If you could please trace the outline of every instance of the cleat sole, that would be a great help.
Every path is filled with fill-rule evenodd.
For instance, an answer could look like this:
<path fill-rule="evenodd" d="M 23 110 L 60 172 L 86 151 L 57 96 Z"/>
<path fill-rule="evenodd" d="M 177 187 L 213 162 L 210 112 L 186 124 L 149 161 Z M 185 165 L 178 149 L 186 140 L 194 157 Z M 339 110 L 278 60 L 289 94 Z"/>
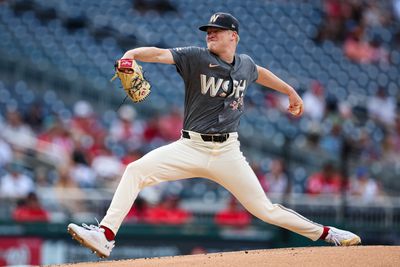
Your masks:
<path fill-rule="evenodd" d="M 354 238 L 342 241 L 341 244 L 343 246 L 350 246 L 361 245 L 361 241 L 360 237 L 356 236 L 358 237 L 354 237 Z"/>

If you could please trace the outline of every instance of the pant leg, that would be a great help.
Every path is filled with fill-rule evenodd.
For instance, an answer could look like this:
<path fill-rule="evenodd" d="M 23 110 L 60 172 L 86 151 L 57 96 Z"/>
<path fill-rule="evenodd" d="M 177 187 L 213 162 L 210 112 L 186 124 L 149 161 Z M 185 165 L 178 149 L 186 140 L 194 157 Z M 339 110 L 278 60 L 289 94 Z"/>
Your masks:
<path fill-rule="evenodd" d="M 210 165 L 210 170 L 213 174 L 212 179 L 230 191 L 249 212 L 260 219 L 268 223 L 290 230 L 313 240 L 317 240 L 321 235 L 323 231 L 323 226 L 315 223 L 300 215 L 294 211 L 278 204 L 274 204 L 268 199 L 257 178 L 254 172 L 240 151 L 239 141 L 235 140 L 229 143 L 227 147 L 221 149 L 221 154 L 215 156 Z"/>
<path fill-rule="evenodd" d="M 118 232 L 119 228 L 130 209 L 140 190 L 147 186 L 154 185 L 164 181 L 170 181 L 193 177 L 201 177 L 206 175 L 199 166 L 204 166 L 203 159 L 203 153 L 189 145 L 184 138 L 173 143 L 156 149 L 150 152 L 137 161 L 131 163 L 127 166 L 113 197 L 112 201 L 106 214 L 100 224 L 105 226 L 112 230 L 115 234 Z"/>

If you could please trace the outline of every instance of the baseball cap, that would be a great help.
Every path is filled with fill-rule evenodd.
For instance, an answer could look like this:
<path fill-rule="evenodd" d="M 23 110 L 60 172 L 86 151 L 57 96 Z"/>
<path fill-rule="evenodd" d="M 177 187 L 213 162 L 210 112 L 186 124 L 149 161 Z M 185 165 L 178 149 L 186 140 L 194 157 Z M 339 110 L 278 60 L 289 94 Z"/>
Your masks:
<path fill-rule="evenodd" d="M 359 177 L 363 177 L 367 175 L 368 173 L 368 169 L 366 167 L 362 166 L 363 167 L 358 167 L 356 171 L 356 176 Z"/>
<path fill-rule="evenodd" d="M 232 15 L 228 13 L 219 12 L 214 14 L 213 14 L 210 19 L 208 24 L 200 26 L 199 29 L 202 31 L 207 31 L 208 26 L 209 27 L 214 27 L 229 30 L 235 31 L 239 34 L 239 23 L 237 19 Z"/>

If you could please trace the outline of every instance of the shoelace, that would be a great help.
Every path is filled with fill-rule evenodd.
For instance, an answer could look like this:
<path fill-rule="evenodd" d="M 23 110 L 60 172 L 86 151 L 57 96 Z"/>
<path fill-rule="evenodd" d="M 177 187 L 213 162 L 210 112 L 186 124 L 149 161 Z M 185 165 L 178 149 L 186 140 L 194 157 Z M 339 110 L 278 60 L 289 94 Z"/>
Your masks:
<path fill-rule="evenodd" d="M 104 229 L 100 227 L 100 224 L 96 217 L 95 219 L 97 223 L 97 227 L 96 225 L 88 225 L 84 223 L 82 223 L 82 226 L 87 229 L 90 230 L 96 231 L 99 232 L 104 233 L 105 231 Z M 112 241 L 108 241 L 111 246 L 112 247 L 108 249 L 112 249 L 115 245 L 115 241 L 114 240 Z"/>
<path fill-rule="evenodd" d="M 97 219 L 96 217 L 95 219 L 97 223 L 97 227 L 96 225 L 88 225 L 84 223 L 82 223 L 82 226 L 87 229 L 89 230 L 93 230 L 95 231 L 104 233 L 105 230 L 104 229 L 100 227 L 100 224 L 98 220 Z"/>
<path fill-rule="evenodd" d="M 331 229 L 326 239 L 330 242 L 335 244 L 335 246 L 340 246 L 341 244 L 340 240 L 336 237 L 335 232 Z"/>

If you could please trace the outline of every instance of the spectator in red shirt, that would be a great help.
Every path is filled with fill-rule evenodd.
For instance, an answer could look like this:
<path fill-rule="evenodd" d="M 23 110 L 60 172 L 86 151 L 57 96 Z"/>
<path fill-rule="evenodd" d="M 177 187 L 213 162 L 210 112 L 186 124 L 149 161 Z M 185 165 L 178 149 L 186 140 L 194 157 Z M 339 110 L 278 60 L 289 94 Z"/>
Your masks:
<path fill-rule="evenodd" d="M 125 218 L 126 223 L 127 222 L 140 223 L 144 222 L 147 215 L 149 209 L 148 204 L 144 199 L 139 196 L 134 203 L 132 207 Z"/>
<path fill-rule="evenodd" d="M 30 192 L 32 193 L 29 193 L 25 200 L 15 209 L 12 215 L 14 220 L 18 222 L 45 222 L 49 221 L 49 215 L 47 211 L 42 207 L 38 199 L 36 194 L 34 192 Z"/>
<path fill-rule="evenodd" d="M 157 114 L 155 114 L 147 123 L 144 130 L 143 135 L 145 142 L 150 143 L 156 141 L 163 140 L 162 137 L 161 130 L 159 127 L 160 116 Z"/>
<path fill-rule="evenodd" d="M 224 226 L 246 227 L 247 226 L 251 223 L 251 217 L 249 213 L 245 210 L 243 208 L 237 200 L 233 197 L 232 197 L 229 202 L 227 208 L 215 214 L 214 220 L 217 225 Z"/>
<path fill-rule="evenodd" d="M 307 193 L 312 195 L 325 194 L 339 194 L 341 190 L 342 179 L 340 175 L 336 170 L 332 163 L 329 162 L 324 164 L 321 172 L 314 173 L 308 178 L 307 185 Z"/>
<path fill-rule="evenodd" d="M 106 131 L 103 127 L 100 121 L 96 116 L 90 103 L 83 101 L 78 101 L 74 106 L 74 114 L 68 126 L 72 136 L 76 140 L 77 140 L 81 150 L 82 148 L 88 155 L 89 164 L 93 158 L 98 155 L 99 151 L 101 151 L 103 147 L 104 141 L 106 137 Z"/>
<path fill-rule="evenodd" d="M 54 118 L 53 122 L 47 126 L 47 129 L 43 132 L 39 134 L 37 138 L 36 149 L 47 154 L 54 159 L 57 163 L 62 163 L 65 159 L 71 155 L 74 148 L 74 141 L 71 134 L 69 130 L 62 122 L 59 118 Z"/>
<path fill-rule="evenodd" d="M 192 216 L 189 212 L 184 210 L 179 207 L 179 198 L 175 196 L 166 196 L 158 205 L 154 207 L 149 209 L 144 219 L 148 223 L 157 224 L 161 224 L 178 225 L 187 223 L 191 220 Z"/>
<path fill-rule="evenodd" d="M 159 123 L 159 130 L 160 128 L 162 138 L 167 141 L 172 141 L 177 140 L 179 139 L 181 135 L 181 131 L 183 123 L 183 120 L 181 112 L 177 107 L 173 107 L 172 111 L 168 114 L 164 116 L 161 117 Z"/>

